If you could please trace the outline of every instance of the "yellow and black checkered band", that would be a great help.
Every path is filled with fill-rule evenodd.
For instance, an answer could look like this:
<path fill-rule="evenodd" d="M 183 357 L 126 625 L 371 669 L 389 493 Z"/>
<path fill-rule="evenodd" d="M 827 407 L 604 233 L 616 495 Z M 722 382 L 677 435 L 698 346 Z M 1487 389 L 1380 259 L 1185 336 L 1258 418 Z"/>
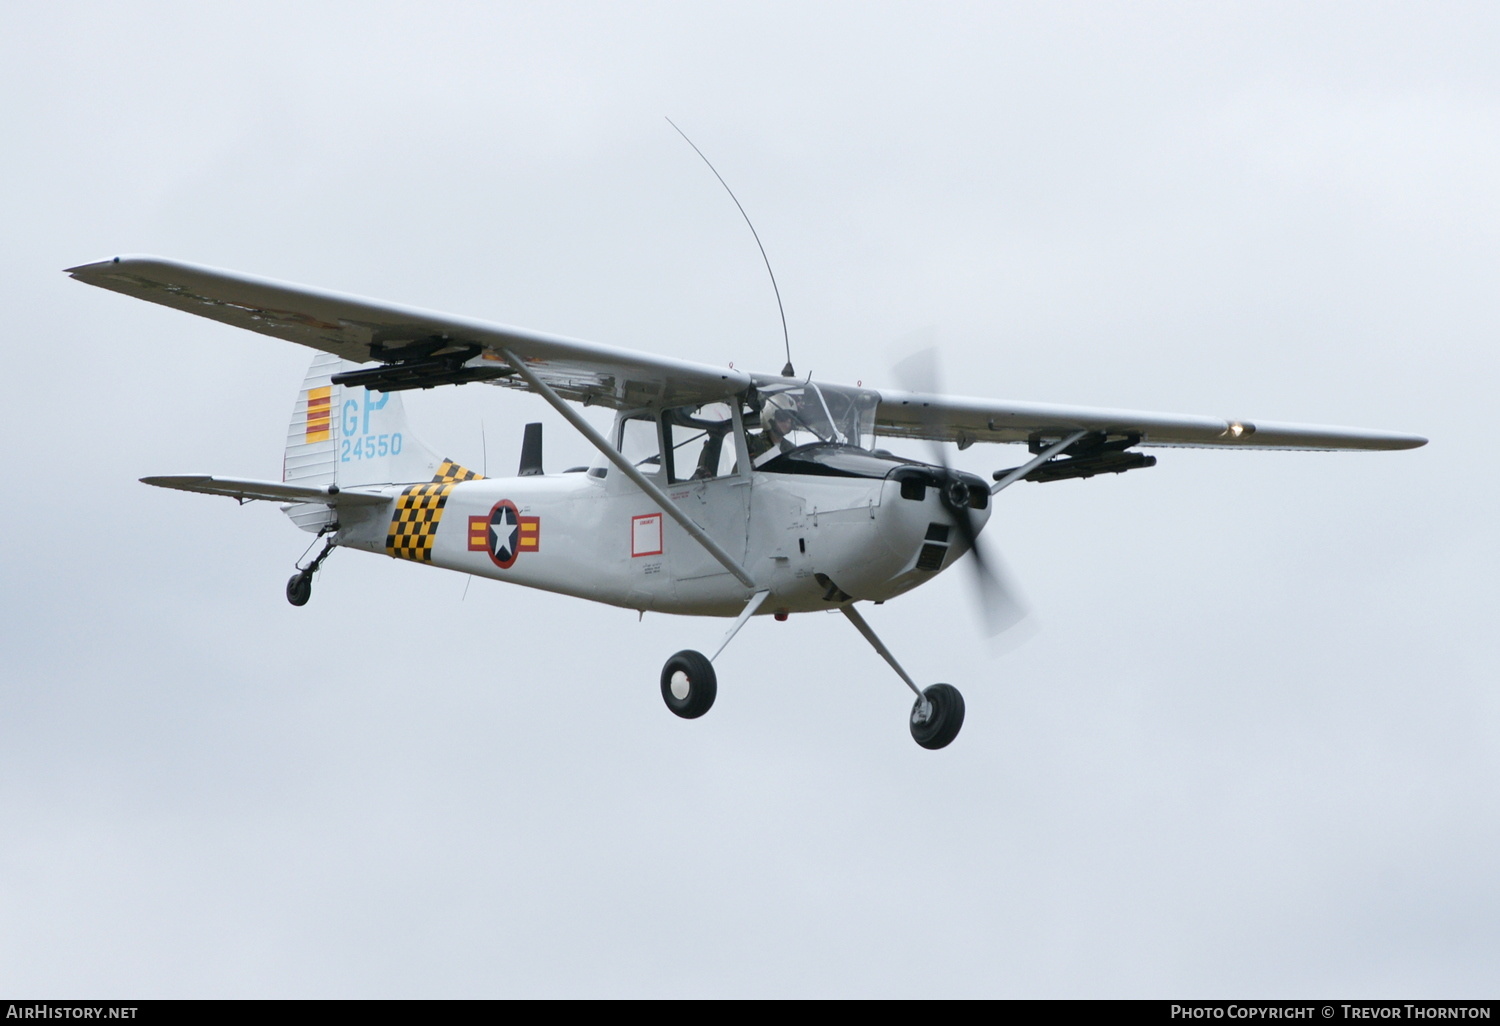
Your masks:
<path fill-rule="evenodd" d="M 481 475 L 445 458 L 431 482 L 406 487 L 397 500 L 387 539 L 387 554 L 393 557 L 430 562 L 432 558 L 432 547 L 448 496 L 454 485 L 460 482 L 483 479 Z"/>
<path fill-rule="evenodd" d="M 441 483 L 454 483 L 466 481 L 483 479 L 483 475 L 465 468 L 451 460 L 445 459 L 439 468 L 433 481 Z"/>

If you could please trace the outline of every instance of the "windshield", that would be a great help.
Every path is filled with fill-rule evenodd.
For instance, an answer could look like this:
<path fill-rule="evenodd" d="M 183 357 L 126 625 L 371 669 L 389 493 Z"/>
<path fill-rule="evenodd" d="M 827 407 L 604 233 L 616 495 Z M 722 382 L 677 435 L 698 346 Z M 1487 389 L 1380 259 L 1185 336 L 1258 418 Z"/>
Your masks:
<path fill-rule="evenodd" d="M 759 407 L 746 413 L 749 441 L 753 461 L 759 466 L 764 458 L 809 444 L 830 443 L 873 449 L 875 412 L 879 395 L 861 389 L 806 382 L 761 384 L 758 388 Z"/>

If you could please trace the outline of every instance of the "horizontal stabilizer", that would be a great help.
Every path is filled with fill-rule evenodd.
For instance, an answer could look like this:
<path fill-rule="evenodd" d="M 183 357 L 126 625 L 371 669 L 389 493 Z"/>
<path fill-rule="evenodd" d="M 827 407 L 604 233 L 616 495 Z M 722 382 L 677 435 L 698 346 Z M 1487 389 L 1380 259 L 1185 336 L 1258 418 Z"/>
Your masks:
<path fill-rule="evenodd" d="M 154 476 L 140 479 L 142 483 L 159 487 L 231 497 L 242 501 L 259 500 L 282 502 L 313 502 L 334 505 L 365 505 L 382 504 L 390 500 L 383 492 L 370 489 L 341 489 L 335 485 L 326 486 L 298 485 L 275 482 L 219 478 L 208 475 L 181 475 L 177 476 Z"/>

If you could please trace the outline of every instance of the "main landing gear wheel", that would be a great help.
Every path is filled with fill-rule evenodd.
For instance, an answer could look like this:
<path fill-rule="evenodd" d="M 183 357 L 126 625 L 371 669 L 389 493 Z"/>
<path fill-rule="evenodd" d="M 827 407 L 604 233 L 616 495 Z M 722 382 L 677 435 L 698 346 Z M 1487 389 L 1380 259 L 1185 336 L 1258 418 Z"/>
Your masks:
<path fill-rule="evenodd" d="M 950 684 L 940 683 L 928 687 L 914 705 L 910 720 L 910 729 L 914 740 L 922 747 L 935 750 L 945 747 L 956 738 L 963 723 L 965 710 L 964 702 L 959 691 Z M 927 715 L 923 716 L 924 698 L 928 706 Z"/>
<path fill-rule="evenodd" d="M 293 575 L 288 581 L 286 587 L 286 598 L 294 606 L 303 606 L 310 600 L 312 581 L 312 573 L 303 571 Z"/>
<path fill-rule="evenodd" d="M 716 697 L 716 674 L 709 659 L 697 651 L 685 650 L 677 653 L 667 660 L 661 672 L 661 692 L 667 707 L 677 716 L 687 719 L 699 718 L 712 707 Z"/>

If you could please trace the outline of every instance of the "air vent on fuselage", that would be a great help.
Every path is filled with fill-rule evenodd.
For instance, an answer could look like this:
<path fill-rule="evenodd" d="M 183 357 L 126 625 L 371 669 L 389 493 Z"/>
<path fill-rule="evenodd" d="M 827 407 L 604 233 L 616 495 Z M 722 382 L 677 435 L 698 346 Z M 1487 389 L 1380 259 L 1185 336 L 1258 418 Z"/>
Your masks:
<path fill-rule="evenodd" d="M 928 542 L 923 545 L 916 563 L 916 568 L 923 571 L 936 572 L 941 568 L 942 564 L 948 550 L 946 545 L 936 544 Z"/>

